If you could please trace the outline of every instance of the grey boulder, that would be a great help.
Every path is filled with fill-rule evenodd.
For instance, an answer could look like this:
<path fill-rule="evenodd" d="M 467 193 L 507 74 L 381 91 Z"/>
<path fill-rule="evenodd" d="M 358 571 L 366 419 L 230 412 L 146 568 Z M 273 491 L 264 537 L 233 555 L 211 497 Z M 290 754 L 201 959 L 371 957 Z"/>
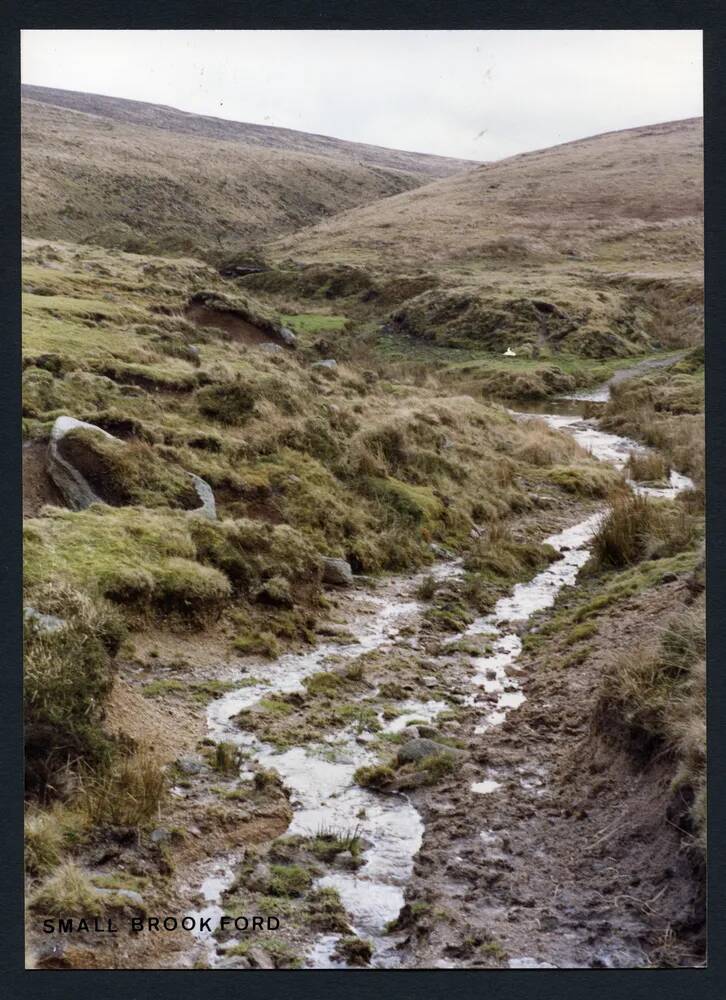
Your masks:
<path fill-rule="evenodd" d="M 62 456 L 59 449 L 60 443 L 68 432 L 78 429 L 87 430 L 113 440 L 113 436 L 97 426 L 81 421 L 69 416 L 60 416 L 55 421 L 51 432 L 47 455 L 47 468 L 48 474 L 60 491 L 69 507 L 74 510 L 82 510 L 101 499 L 94 491 L 79 470 Z"/>
<path fill-rule="evenodd" d="M 85 430 L 119 443 L 125 443 L 97 426 L 65 415 L 57 418 L 51 431 L 47 455 L 47 470 L 50 477 L 59 489 L 70 509 L 82 510 L 94 503 L 103 502 L 103 498 L 98 496 L 82 474 L 70 461 L 61 454 L 60 445 L 63 439 L 69 432 L 79 429 Z M 201 504 L 187 513 L 193 516 L 201 516 L 212 520 L 216 519 L 216 507 L 214 495 L 210 485 L 200 477 L 192 473 L 188 473 Z"/>
<path fill-rule="evenodd" d="M 65 620 L 53 615 L 41 613 L 32 606 L 25 606 L 23 611 L 25 621 L 31 624 L 39 631 L 50 633 L 58 631 L 66 625 Z"/>
<path fill-rule="evenodd" d="M 289 347 L 295 347 L 297 340 L 297 338 L 293 331 L 286 327 L 282 326 L 277 331 L 279 337 L 283 344 Z"/>
<path fill-rule="evenodd" d="M 347 587 L 353 585 L 353 574 L 351 566 L 346 560 L 339 558 L 324 557 L 323 562 L 323 582 L 331 585 Z"/>
<path fill-rule="evenodd" d="M 408 741 L 399 747 L 397 755 L 397 764 L 415 763 L 427 757 L 445 754 L 456 754 L 455 750 L 448 746 L 426 738 L 416 738 Z"/>

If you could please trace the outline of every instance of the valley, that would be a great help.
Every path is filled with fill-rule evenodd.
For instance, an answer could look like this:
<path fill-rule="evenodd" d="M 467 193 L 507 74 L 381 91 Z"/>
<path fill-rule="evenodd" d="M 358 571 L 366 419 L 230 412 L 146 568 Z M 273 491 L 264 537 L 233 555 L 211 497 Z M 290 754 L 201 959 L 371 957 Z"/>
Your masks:
<path fill-rule="evenodd" d="M 24 111 L 23 420 L 25 546 L 27 962 L 37 968 L 622 968 L 702 965 L 705 960 L 705 739 L 704 496 L 701 122 L 690 120 L 609 134 L 481 166 L 188 115 L 151 105 L 29 87 Z M 118 920 L 117 936 L 43 934 L 42 921 L 69 915 Z M 166 933 L 126 929 L 160 913 L 178 918 Z"/>

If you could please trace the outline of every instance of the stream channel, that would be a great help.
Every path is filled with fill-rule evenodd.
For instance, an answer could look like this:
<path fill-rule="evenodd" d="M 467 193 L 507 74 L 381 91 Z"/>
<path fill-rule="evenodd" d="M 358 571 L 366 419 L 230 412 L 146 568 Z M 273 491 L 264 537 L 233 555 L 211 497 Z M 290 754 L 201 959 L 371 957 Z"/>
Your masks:
<path fill-rule="evenodd" d="M 287 833 L 312 835 L 321 830 L 358 830 L 364 844 L 363 865 L 355 872 L 340 871 L 318 878 L 316 885 L 337 888 L 355 933 L 373 943 L 373 967 L 397 967 L 396 934 L 386 933 L 386 925 L 398 916 L 424 831 L 421 816 L 404 793 L 383 794 L 357 786 L 352 777 L 359 766 L 376 762 L 364 738 L 342 730 L 318 745 L 308 744 L 281 752 L 236 727 L 233 716 L 269 695 L 304 690 L 302 680 L 321 669 L 327 657 L 355 658 L 367 651 L 417 645 L 415 637 L 400 635 L 401 625 L 424 611 L 424 605 L 413 596 L 423 575 L 391 580 L 385 597 L 360 589 L 353 599 L 361 607 L 346 624 L 355 641 L 328 640 L 309 652 L 281 656 L 267 671 L 261 683 L 232 691 L 208 705 L 208 734 L 214 740 L 235 743 L 265 767 L 277 771 L 290 792 L 293 818 Z M 481 708 L 479 735 L 498 725 L 526 699 L 516 676 L 523 626 L 534 613 L 552 606 L 561 587 L 572 585 L 590 553 L 590 542 L 602 515 L 601 511 L 545 539 L 561 556 L 531 580 L 514 586 L 490 613 L 474 621 L 463 634 L 451 637 L 452 644 L 469 635 L 491 635 L 491 654 L 474 658 L 467 704 Z M 598 459 L 623 470 L 630 452 L 646 451 L 635 441 L 599 430 L 596 419 L 582 416 L 587 403 L 607 401 L 609 390 L 607 384 L 591 392 L 557 399 L 529 408 L 530 412 L 510 411 L 518 419 L 541 418 L 552 427 L 567 432 Z M 212 859 L 200 890 L 206 903 L 193 915 L 212 917 L 212 927 L 223 912 L 222 897 L 233 882 L 237 855 Z M 404 714 L 381 724 L 393 732 L 416 720 L 432 720 L 448 707 L 443 701 L 403 703 Z M 339 935 L 322 934 L 304 959 L 307 968 L 339 967 L 344 964 L 331 956 Z M 630 483 L 637 492 L 670 499 L 694 484 L 673 470 L 668 488 L 653 488 Z M 436 563 L 426 574 L 443 580 L 462 572 L 459 559 Z M 205 931 L 197 935 L 212 968 L 219 960 L 214 937 Z M 470 786 L 473 793 L 487 794 L 499 786 L 484 774 Z M 252 779 L 252 772 L 241 770 L 241 780 Z M 518 967 L 515 957 L 509 967 Z"/>

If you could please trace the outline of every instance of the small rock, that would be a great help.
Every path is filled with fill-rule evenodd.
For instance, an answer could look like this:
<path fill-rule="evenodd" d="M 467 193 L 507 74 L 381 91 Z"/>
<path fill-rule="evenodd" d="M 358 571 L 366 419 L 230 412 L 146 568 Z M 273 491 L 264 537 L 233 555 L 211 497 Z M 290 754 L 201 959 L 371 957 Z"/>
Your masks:
<path fill-rule="evenodd" d="M 282 345 L 272 342 L 266 342 L 259 345 L 260 349 L 268 353 L 281 353 L 284 349 Z"/>
<path fill-rule="evenodd" d="M 215 968 L 219 970 L 232 969 L 247 969 L 251 967 L 251 962 L 247 956 L 238 955 L 225 958 L 216 963 Z"/>
<path fill-rule="evenodd" d="M 428 688 L 432 688 L 436 687 L 440 684 L 438 680 L 435 676 L 429 675 L 422 678 L 422 683 Z"/>
<path fill-rule="evenodd" d="M 436 728 L 426 725 L 420 725 L 416 728 L 418 729 L 417 736 L 420 737 L 435 740 L 440 739 L 441 733 Z"/>
<path fill-rule="evenodd" d="M 40 945 L 34 955 L 36 967 L 43 968 L 61 968 L 67 965 L 65 958 L 66 944 L 63 940 L 54 940 L 56 941 L 45 942 Z"/>
<path fill-rule="evenodd" d="M 125 889 L 121 888 L 117 889 L 107 888 L 97 888 L 96 892 L 103 896 L 112 896 L 125 902 L 131 906 L 141 910 L 145 909 L 144 900 L 140 893 L 133 890 Z"/>
<path fill-rule="evenodd" d="M 200 755 L 194 754 L 190 754 L 178 758 L 176 762 L 176 766 L 182 773 L 190 775 L 201 773 L 205 768 L 205 764 L 203 759 Z"/>
<path fill-rule="evenodd" d="M 399 747 L 397 755 L 397 763 L 402 764 L 416 762 L 424 758 L 434 755 L 447 754 L 456 752 L 449 746 L 424 738 L 419 738 L 408 741 Z"/>
<path fill-rule="evenodd" d="M 247 957 L 252 967 L 263 969 L 275 969 L 274 963 L 268 953 L 258 946 L 254 946 L 248 950 Z"/>
<path fill-rule="evenodd" d="M 66 623 L 65 620 L 53 615 L 44 614 L 31 606 L 24 607 L 24 620 L 34 625 L 39 631 L 46 632 L 55 632 L 64 627 Z"/>
<path fill-rule="evenodd" d="M 347 869 L 356 869 L 359 867 L 359 863 L 350 851 L 342 851 L 335 856 L 335 864 L 340 867 Z"/>
<path fill-rule="evenodd" d="M 152 831 L 150 835 L 150 841 L 155 844 L 167 842 L 171 839 L 171 835 L 169 831 L 163 828 L 157 828 Z"/>
<path fill-rule="evenodd" d="M 266 864 L 260 863 L 252 870 L 245 882 L 245 887 L 249 890 L 254 891 L 265 892 L 269 885 L 271 877 L 271 870 Z"/>
<path fill-rule="evenodd" d="M 325 359 L 313 363 L 310 367 L 314 369 L 318 369 L 335 370 L 337 367 L 337 361 L 334 359 Z"/>
<path fill-rule="evenodd" d="M 206 517 L 211 520 L 216 520 L 216 506 L 214 494 L 211 487 L 205 480 L 193 473 L 188 473 L 191 479 L 201 505 L 197 508 L 187 512 L 191 515 Z"/>
<path fill-rule="evenodd" d="M 436 543 L 431 543 L 430 548 L 433 554 L 438 558 L 444 560 L 451 560 L 455 558 L 454 552 Z"/>
<path fill-rule="evenodd" d="M 323 582 L 331 585 L 347 587 L 352 586 L 353 582 L 353 573 L 350 564 L 345 560 L 341 558 L 324 557 L 323 562 Z"/>
<path fill-rule="evenodd" d="M 277 331 L 281 341 L 287 346 L 291 347 L 296 346 L 297 338 L 293 331 L 286 327 L 280 327 Z"/>

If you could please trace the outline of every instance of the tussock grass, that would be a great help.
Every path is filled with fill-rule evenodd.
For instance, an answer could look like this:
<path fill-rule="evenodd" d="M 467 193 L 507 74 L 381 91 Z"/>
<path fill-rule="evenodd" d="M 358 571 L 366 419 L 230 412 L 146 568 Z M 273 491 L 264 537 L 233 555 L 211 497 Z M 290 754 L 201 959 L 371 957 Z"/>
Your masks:
<path fill-rule="evenodd" d="M 494 522 L 483 536 L 476 539 L 471 545 L 464 559 L 464 567 L 467 572 L 477 574 L 496 581 L 521 579 L 544 567 L 557 556 L 556 551 L 550 546 L 541 543 L 518 541 L 513 538 L 508 527 L 500 522 Z"/>
<path fill-rule="evenodd" d="M 174 506 L 190 509 L 199 506 L 199 500 L 188 475 L 179 467 L 163 461 L 151 445 L 143 441 L 124 442 L 111 440 L 100 434 L 82 428 L 69 431 L 58 445 L 61 455 L 80 471 L 99 497 L 112 505 Z"/>
<path fill-rule="evenodd" d="M 33 910 L 49 916 L 68 917 L 83 917 L 100 916 L 103 911 L 103 903 L 102 898 L 82 869 L 73 863 L 69 862 L 59 867 L 31 896 L 30 905 Z"/>
<path fill-rule="evenodd" d="M 105 702 L 111 690 L 114 674 L 113 657 L 118 650 L 124 631 L 119 615 L 106 601 L 96 602 L 70 587 L 62 585 L 40 587 L 30 595 L 37 610 L 58 616 L 64 624 L 54 631 L 47 631 L 30 620 L 25 623 L 24 710 L 26 757 L 26 783 L 28 790 L 40 795 L 54 795 L 60 791 L 65 770 L 80 761 L 99 762 L 108 758 L 111 746 L 101 727 Z"/>
<path fill-rule="evenodd" d="M 705 845 L 706 785 L 705 621 L 702 602 L 689 608 L 685 608 L 668 621 L 660 635 L 648 638 L 614 658 L 603 673 L 595 714 L 596 724 L 604 734 L 623 733 L 633 751 L 646 760 L 665 748 L 679 761 L 674 789 L 680 790 L 690 803 L 694 830 L 701 845 Z"/>
<path fill-rule="evenodd" d="M 308 870 L 299 865 L 271 865 L 271 877 L 267 889 L 267 893 L 272 896 L 289 897 L 296 897 L 301 896 L 312 886 L 312 876 Z"/>
<path fill-rule="evenodd" d="M 696 537 L 696 526 L 693 518 L 682 504 L 654 500 L 646 496 L 623 493 L 615 496 L 611 501 L 607 512 L 593 537 L 590 569 L 618 569 L 633 565 L 645 560 L 660 558 L 675 554 L 689 547 Z"/>
<path fill-rule="evenodd" d="M 670 469 L 665 457 L 657 452 L 631 452 L 626 466 L 628 477 L 638 483 L 653 484 L 662 484 L 668 482 Z"/>
<path fill-rule="evenodd" d="M 383 788 L 395 778 L 395 770 L 390 765 L 380 764 L 375 765 L 367 765 L 359 767 L 354 774 L 354 778 L 355 782 L 363 787 L 378 788 Z"/>
<path fill-rule="evenodd" d="M 63 832 L 56 815 L 49 811 L 43 811 L 36 809 L 31 809 L 26 812 L 24 826 L 25 860 L 25 870 L 34 875 L 43 875 L 57 867 L 60 861 L 64 844 Z"/>
<path fill-rule="evenodd" d="M 166 776 L 156 757 L 151 750 L 140 749 L 128 755 L 118 755 L 107 769 L 87 774 L 83 780 L 81 798 L 85 811 L 94 823 L 103 825 L 124 826 L 142 826 L 157 818 L 168 788 Z"/>

